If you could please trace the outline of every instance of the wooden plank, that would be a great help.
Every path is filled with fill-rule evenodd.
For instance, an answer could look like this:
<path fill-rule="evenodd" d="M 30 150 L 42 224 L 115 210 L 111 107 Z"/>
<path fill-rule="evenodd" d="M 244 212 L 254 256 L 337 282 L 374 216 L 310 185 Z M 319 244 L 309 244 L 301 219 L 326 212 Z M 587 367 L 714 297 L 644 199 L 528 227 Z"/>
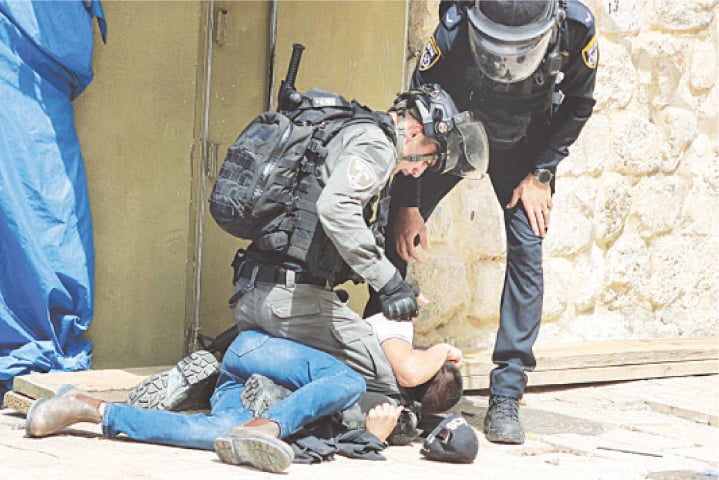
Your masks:
<path fill-rule="evenodd" d="M 707 360 L 719 358 L 719 337 L 700 337 L 694 338 L 652 339 L 591 342 L 578 344 L 538 345 L 534 349 L 538 370 L 563 370 L 573 368 L 601 367 L 606 366 L 653 364 L 667 362 Z M 473 363 L 480 363 L 478 368 L 484 369 L 486 364 L 491 364 L 491 349 L 466 353 L 464 361 L 471 368 Z"/>
<path fill-rule="evenodd" d="M 528 373 L 530 386 L 579 384 L 718 373 L 717 360 L 719 356 L 716 337 L 690 338 L 593 342 L 569 345 L 538 346 L 535 350 L 537 361 L 537 370 Z M 14 378 L 14 391 L 30 398 L 50 398 L 62 384 L 72 384 L 106 401 L 124 402 L 130 390 L 146 377 L 165 370 L 171 366 L 97 370 L 25 375 Z M 491 351 L 485 351 L 466 354 L 461 369 L 467 390 L 488 389 L 489 373 L 494 367 L 491 361 Z"/>
<path fill-rule="evenodd" d="M 26 396 L 13 391 L 9 391 L 4 394 L 3 400 L 3 404 L 5 408 L 11 409 L 20 412 L 26 415 L 35 400 L 35 399 Z"/>
<path fill-rule="evenodd" d="M 562 345 L 548 346 L 539 348 L 538 362 L 542 361 L 542 370 L 628 365 L 656 364 L 666 362 L 712 360 L 718 358 L 719 353 L 717 337 L 700 338 L 652 339 L 603 342 L 592 342 L 570 346 Z"/>
<path fill-rule="evenodd" d="M 58 372 L 39 374 L 32 374 L 15 377 L 13 381 L 13 390 L 31 398 L 51 398 L 57 389 L 64 384 L 71 384 L 103 400 L 113 402 L 125 402 L 129 391 L 142 380 L 154 374 L 167 370 L 171 366 L 159 366 L 157 367 L 148 367 L 121 369 L 92 370 L 71 372 Z"/>
<path fill-rule="evenodd" d="M 681 362 L 672 362 L 638 365 L 579 368 L 528 372 L 529 387 L 557 385 L 565 385 L 595 383 L 618 381 L 693 375 L 715 374 L 719 373 L 719 359 Z M 489 367 L 484 374 L 479 374 L 479 369 L 475 369 L 469 376 L 463 372 L 465 390 L 479 390 L 489 388 Z"/>

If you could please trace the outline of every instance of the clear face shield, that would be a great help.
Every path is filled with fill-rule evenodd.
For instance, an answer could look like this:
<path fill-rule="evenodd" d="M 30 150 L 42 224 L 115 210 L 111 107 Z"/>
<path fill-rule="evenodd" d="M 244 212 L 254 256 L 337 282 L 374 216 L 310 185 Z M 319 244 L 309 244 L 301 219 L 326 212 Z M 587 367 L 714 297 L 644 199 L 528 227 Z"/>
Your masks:
<path fill-rule="evenodd" d="M 491 39 L 485 37 L 479 32 L 472 30 L 470 34 L 470 45 L 477 66 L 488 78 L 501 83 L 512 83 L 524 80 L 534 73 L 545 56 L 552 32 L 550 30 L 536 42 L 520 44 L 497 43 Z"/>
<path fill-rule="evenodd" d="M 542 61 L 547 51 L 557 19 L 558 11 L 554 3 L 549 3 L 548 7 L 541 18 L 529 25 L 511 26 L 503 25 L 495 22 L 484 15 L 478 5 L 468 10 L 471 26 L 469 30 L 469 43 L 477 66 L 481 72 L 494 81 L 502 83 L 512 83 L 524 80 L 534 73 Z"/>
<path fill-rule="evenodd" d="M 474 118 L 470 111 L 464 111 L 452 117 L 451 126 L 442 145 L 445 149 L 438 157 L 437 161 L 430 169 L 439 173 L 452 175 L 469 179 L 481 179 L 487 171 L 489 159 L 489 145 L 486 133 L 482 123 Z"/>

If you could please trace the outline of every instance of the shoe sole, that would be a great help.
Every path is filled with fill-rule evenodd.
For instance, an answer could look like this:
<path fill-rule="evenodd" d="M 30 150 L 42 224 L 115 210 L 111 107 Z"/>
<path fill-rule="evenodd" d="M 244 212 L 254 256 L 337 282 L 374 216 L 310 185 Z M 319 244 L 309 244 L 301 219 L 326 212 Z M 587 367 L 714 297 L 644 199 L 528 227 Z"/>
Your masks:
<path fill-rule="evenodd" d="M 141 382 L 131 390 L 128 396 L 127 403 L 141 408 L 174 411 L 192 395 L 193 391 L 201 391 L 204 382 L 213 377 L 219 372 L 219 363 L 213 354 L 207 351 L 198 351 L 190 354 L 181 360 L 174 368 L 149 377 Z"/>
<path fill-rule="evenodd" d="M 270 379 L 260 374 L 252 374 L 246 381 L 242 391 L 241 397 L 242 405 L 256 417 L 261 416 L 264 412 L 292 393 L 290 390 L 277 384 Z"/>
<path fill-rule="evenodd" d="M 270 439 L 262 437 L 244 437 L 220 436 L 214 440 L 214 450 L 222 462 L 234 465 L 249 465 L 259 470 L 276 473 L 286 470 L 292 464 L 292 456 L 284 449 Z"/>
<path fill-rule="evenodd" d="M 494 443 L 513 444 L 523 444 L 525 441 L 525 437 L 524 433 L 515 435 L 509 435 L 505 433 L 495 432 L 488 428 L 484 429 L 485 436 L 487 440 Z"/>

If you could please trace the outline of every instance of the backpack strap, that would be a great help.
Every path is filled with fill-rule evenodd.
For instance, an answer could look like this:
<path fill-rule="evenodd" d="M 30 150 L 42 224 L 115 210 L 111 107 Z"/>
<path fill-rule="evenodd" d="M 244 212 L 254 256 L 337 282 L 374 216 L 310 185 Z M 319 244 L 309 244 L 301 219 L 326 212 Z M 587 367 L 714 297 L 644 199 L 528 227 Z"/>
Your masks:
<path fill-rule="evenodd" d="M 303 100 L 298 109 L 287 113 L 294 125 L 312 126 L 312 134 L 301 159 L 292 161 L 293 165 L 285 165 L 298 173 L 287 180 L 287 187 L 288 198 L 283 200 L 291 214 L 284 216 L 279 225 L 274 226 L 277 230 L 287 232 L 289 241 L 285 252 L 288 256 L 301 260 L 312 275 L 327 279 L 333 286 L 349 278 L 358 281 L 362 280 L 353 278 L 352 271 L 344 262 L 334 246 L 319 226 L 315 202 L 323 188 L 315 174 L 316 166 L 323 163 L 329 152 L 327 145 L 344 128 L 350 125 L 369 123 L 378 125 L 394 145 L 395 139 L 395 129 L 393 120 L 388 114 L 374 112 L 355 101 L 349 102 L 337 94 L 316 89 L 312 89 L 302 96 Z"/>
<path fill-rule="evenodd" d="M 360 123 L 372 123 L 378 125 L 394 145 L 396 138 L 394 122 L 388 114 L 375 112 L 355 100 L 350 102 L 340 95 L 317 88 L 313 88 L 302 96 L 302 103 L 291 117 L 294 123 L 309 125 L 313 125 L 315 129 L 307 150 L 311 159 L 315 161 L 323 159 L 327 154 L 326 146 L 341 129 L 349 125 Z"/>
<path fill-rule="evenodd" d="M 372 111 L 368 108 L 354 100 L 352 101 L 353 113 L 353 118 L 348 122 L 353 123 L 374 123 L 381 128 L 390 141 L 394 144 L 396 141 L 396 128 L 391 116 L 386 113 Z"/>

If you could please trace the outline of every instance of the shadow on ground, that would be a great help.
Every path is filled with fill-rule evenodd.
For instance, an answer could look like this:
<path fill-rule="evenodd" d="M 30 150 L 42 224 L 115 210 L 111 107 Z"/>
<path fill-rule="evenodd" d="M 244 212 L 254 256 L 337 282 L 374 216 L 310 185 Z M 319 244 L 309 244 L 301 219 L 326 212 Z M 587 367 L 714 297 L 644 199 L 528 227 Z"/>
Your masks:
<path fill-rule="evenodd" d="M 523 406 L 519 410 L 520 420 L 527 431 L 536 434 L 559 434 L 569 432 L 581 435 L 594 436 L 610 430 L 610 425 L 598 422 L 565 415 L 560 413 L 541 410 Z M 462 414 L 472 426 L 482 432 L 484 419 L 486 412 L 486 398 L 463 396 L 460 401 L 450 412 Z"/>

